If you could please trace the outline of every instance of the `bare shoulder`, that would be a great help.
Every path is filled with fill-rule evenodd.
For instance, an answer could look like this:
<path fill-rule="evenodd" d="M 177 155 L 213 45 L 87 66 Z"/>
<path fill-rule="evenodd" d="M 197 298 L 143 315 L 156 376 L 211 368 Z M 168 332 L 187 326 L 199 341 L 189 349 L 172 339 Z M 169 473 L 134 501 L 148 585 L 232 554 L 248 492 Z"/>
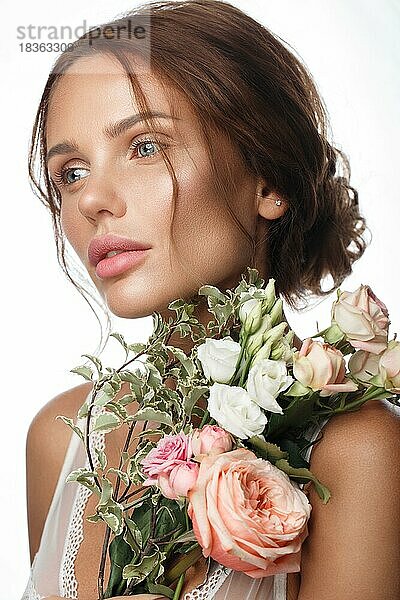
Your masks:
<path fill-rule="evenodd" d="M 29 540 L 31 561 L 38 549 L 44 525 L 67 449 L 72 433 L 70 429 L 60 419 L 56 419 L 57 415 L 63 415 L 75 420 L 77 411 L 92 388 L 92 383 L 88 382 L 63 392 L 54 397 L 41 408 L 32 421 L 28 430 L 26 444 L 26 481 Z"/>
<path fill-rule="evenodd" d="M 328 468 L 334 470 L 338 475 L 343 467 L 342 459 L 351 455 L 367 459 L 370 464 L 373 460 L 376 466 L 387 453 L 395 453 L 400 450 L 400 412 L 388 402 L 379 400 L 372 400 L 363 405 L 359 410 L 332 417 L 323 428 L 323 436 L 321 442 L 316 444 L 312 452 L 311 459 L 313 466 L 319 470 Z M 348 469 L 348 465 L 344 463 L 344 468 Z"/>
<path fill-rule="evenodd" d="M 301 584 L 298 600 L 320 597 L 328 600 L 340 598 L 344 600 L 393 600 L 400 597 L 400 575 L 398 567 L 400 552 L 398 541 L 400 536 L 400 512 L 398 508 L 398 499 L 400 492 L 400 419 L 396 410 L 386 401 L 374 400 L 368 402 L 358 411 L 333 417 L 324 427 L 322 440 L 316 444 L 311 454 L 310 469 L 330 490 L 332 495 L 328 503 L 324 505 L 313 488 L 309 487 L 309 497 L 312 507 L 308 537 L 303 544 L 301 564 Z"/>

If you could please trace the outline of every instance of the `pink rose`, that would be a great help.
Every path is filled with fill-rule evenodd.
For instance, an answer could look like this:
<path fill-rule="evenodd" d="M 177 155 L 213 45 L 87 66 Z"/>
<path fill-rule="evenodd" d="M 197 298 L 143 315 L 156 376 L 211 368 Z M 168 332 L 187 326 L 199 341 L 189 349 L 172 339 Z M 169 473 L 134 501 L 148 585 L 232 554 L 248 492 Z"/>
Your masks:
<path fill-rule="evenodd" d="M 342 292 L 337 300 L 332 307 L 332 319 L 338 326 L 345 335 L 350 344 L 355 348 L 365 350 L 372 353 L 379 354 L 386 348 L 387 344 L 389 321 L 387 308 L 375 295 L 369 286 L 365 285 L 361 285 L 354 293 Z"/>
<path fill-rule="evenodd" d="M 389 342 L 387 350 L 382 354 L 379 360 L 379 372 L 385 389 L 395 394 L 400 394 L 400 343 L 394 340 Z"/>
<path fill-rule="evenodd" d="M 192 521 L 195 535 L 202 548 L 205 557 L 210 556 L 221 564 L 238 571 L 242 571 L 252 578 L 259 578 L 279 573 L 300 571 L 300 552 L 302 543 L 308 534 L 307 523 L 312 509 L 306 496 L 296 485 L 291 482 L 288 476 L 269 462 L 259 458 L 252 452 L 246 449 L 238 449 L 219 455 L 210 455 L 203 458 L 196 484 L 188 493 L 189 502 L 188 513 Z"/>
<path fill-rule="evenodd" d="M 181 496 L 187 496 L 189 490 L 195 485 L 199 470 L 199 465 L 194 462 L 182 462 L 174 466 L 170 472 L 161 474 L 158 479 L 158 486 L 165 497 L 172 499 L 176 499 Z"/>
<path fill-rule="evenodd" d="M 295 352 L 293 356 L 293 373 L 295 378 L 303 385 L 310 388 L 315 391 L 320 390 L 320 396 L 328 396 L 337 392 L 343 392 L 354 391 L 358 389 L 355 383 L 345 378 L 346 371 L 344 358 L 342 353 L 337 349 L 327 344 L 312 340 L 311 338 L 307 338 L 302 344 L 300 351 Z"/>
<path fill-rule="evenodd" d="M 200 430 L 198 429 L 194 430 L 192 437 L 192 447 L 194 455 L 211 454 L 219 454 L 230 451 L 232 448 L 232 437 L 227 431 L 215 425 L 207 425 Z"/>
<path fill-rule="evenodd" d="M 191 438 L 181 431 L 178 435 L 167 435 L 160 439 L 156 445 L 141 462 L 143 473 L 149 477 L 144 483 L 144 485 L 157 485 L 158 476 L 168 473 L 176 466 L 190 459 L 193 455 Z"/>

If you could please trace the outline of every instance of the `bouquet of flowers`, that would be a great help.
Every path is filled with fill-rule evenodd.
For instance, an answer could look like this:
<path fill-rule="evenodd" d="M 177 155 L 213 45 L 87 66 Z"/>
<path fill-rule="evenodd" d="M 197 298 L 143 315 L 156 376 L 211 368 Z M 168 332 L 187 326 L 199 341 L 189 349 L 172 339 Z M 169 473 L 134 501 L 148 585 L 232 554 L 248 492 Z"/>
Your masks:
<path fill-rule="evenodd" d="M 256 269 L 248 269 L 236 289 L 223 292 L 211 285 L 200 287 L 197 298 L 205 295 L 211 319 L 205 327 L 194 315 L 197 301 L 174 300 L 168 307 L 177 316 L 164 321 L 159 313 L 153 313 L 154 330 L 146 344 L 128 344 L 121 334 L 112 333 L 125 350 L 125 363 L 118 369 L 103 367 L 99 358 L 85 354 L 91 363 L 71 369 L 93 383 L 92 392 L 77 414 L 87 425 L 81 429 L 70 419 L 59 415 L 80 437 L 88 455 L 90 469 L 81 468 L 71 473 L 66 480 L 79 482 L 99 497 L 95 512 L 87 520 L 106 524 L 98 581 L 99 600 L 119 594 L 158 593 L 175 600 L 180 596 L 186 570 L 203 555 L 254 578 L 299 570 L 301 546 L 308 533 L 307 525 L 312 507 L 299 485 L 311 482 L 324 504 L 329 501 L 330 491 L 311 472 L 302 452 L 311 444 L 304 434 L 309 426 L 343 412 L 357 410 L 368 400 L 386 398 L 396 404 L 400 396 L 400 342 L 388 339 L 389 318 L 386 307 L 365 284 L 352 293 L 338 290 L 332 309 L 330 327 L 305 340 L 298 349 L 293 343 L 294 335 L 283 317 L 282 300 L 276 296 L 273 278 L 265 284 Z M 108 458 L 104 450 L 91 451 L 90 435 L 97 430 L 106 433 L 125 427 L 126 439 L 118 466 L 108 466 Z M 191 337 L 192 347 L 188 353 L 169 343 L 172 334 Z M 109 581 L 104 590 L 104 572 L 108 554 L 110 562 Z M 129 394 L 118 395 L 124 382 L 129 386 Z"/>

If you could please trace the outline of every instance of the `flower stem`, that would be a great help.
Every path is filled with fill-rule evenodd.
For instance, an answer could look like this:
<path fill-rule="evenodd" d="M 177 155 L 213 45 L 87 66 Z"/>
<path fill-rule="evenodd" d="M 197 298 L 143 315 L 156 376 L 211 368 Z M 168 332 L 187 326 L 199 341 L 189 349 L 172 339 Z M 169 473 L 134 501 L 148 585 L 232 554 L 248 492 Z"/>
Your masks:
<path fill-rule="evenodd" d="M 185 577 L 185 573 L 182 573 L 180 576 L 179 580 L 174 593 L 173 600 L 179 600 Z"/>
<path fill-rule="evenodd" d="M 202 555 L 202 549 L 199 545 L 189 552 L 175 565 L 165 574 L 166 585 L 169 585 L 178 579 L 181 575 L 185 573 L 188 568 L 197 562 Z"/>

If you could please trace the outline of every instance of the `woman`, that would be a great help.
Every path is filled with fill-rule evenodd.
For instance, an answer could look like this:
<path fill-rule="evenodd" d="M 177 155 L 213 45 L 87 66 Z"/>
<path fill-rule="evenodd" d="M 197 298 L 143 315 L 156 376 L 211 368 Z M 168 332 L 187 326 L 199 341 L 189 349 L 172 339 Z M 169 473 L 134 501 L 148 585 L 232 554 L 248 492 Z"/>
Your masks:
<path fill-rule="evenodd" d="M 322 279 L 330 275 L 335 290 L 364 251 L 365 222 L 359 211 L 357 191 L 350 185 L 347 159 L 327 140 L 328 119 L 309 72 L 272 33 L 234 6 L 218 0 L 149 3 L 83 36 L 57 60 L 47 82 L 34 127 L 30 172 L 41 198 L 51 212 L 57 237 L 60 262 L 68 274 L 64 253 L 64 235 L 76 251 L 109 310 L 119 317 L 136 318 L 157 311 L 168 317 L 168 303 L 177 297 L 191 298 L 205 282 L 223 289 L 234 286 L 248 265 L 256 267 L 264 278 L 275 277 L 277 290 L 291 306 L 311 293 L 323 296 Z M 400 459 L 399 422 L 383 402 L 367 403 L 360 411 L 330 420 L 324 427 L 324 436 L 311 455 L 311 469 L 332 490 L 332 499 L 326 506 L 309 490 L 312 513 L 309 535 L 302 548 L 301 572 L 255 581 L 240 573 L 227 573 L 214 564 L 207 577 L 204 560 L 188 571 L 185 582 L 186 598 L 296 600 L 380 600 L 400 597 L 399 552 L 400 517 L 397 509 L 400 475 L 395 466 Z M 84 517 L 93 513 L 93 498 L 76 497 L 64 480 L 72 465 L 83 466 L 83 459 L 62 423 L 53 421 L 58 413 L 74 418 L 92 384 L 85 384 L 61 394 L 44 407 L 30 426 L 27 447 L 28 505 L 32 577 L 24 598 L 97 598 L 97 573 L 103 529 L 91 526 Z M 107 436 L 107 454 L 111 459 L 121 446 L 118 430 Z M 128 249 L 137 251 L 98 263 L 99 255 Z M 39 148 L 42 179 L 34 174 L 35 148 Z M 188 350 L 187 339 L 171 339 L 171 343 Z M 208 315 L 201 304 L 197 314 L 204 322 Z"/>

